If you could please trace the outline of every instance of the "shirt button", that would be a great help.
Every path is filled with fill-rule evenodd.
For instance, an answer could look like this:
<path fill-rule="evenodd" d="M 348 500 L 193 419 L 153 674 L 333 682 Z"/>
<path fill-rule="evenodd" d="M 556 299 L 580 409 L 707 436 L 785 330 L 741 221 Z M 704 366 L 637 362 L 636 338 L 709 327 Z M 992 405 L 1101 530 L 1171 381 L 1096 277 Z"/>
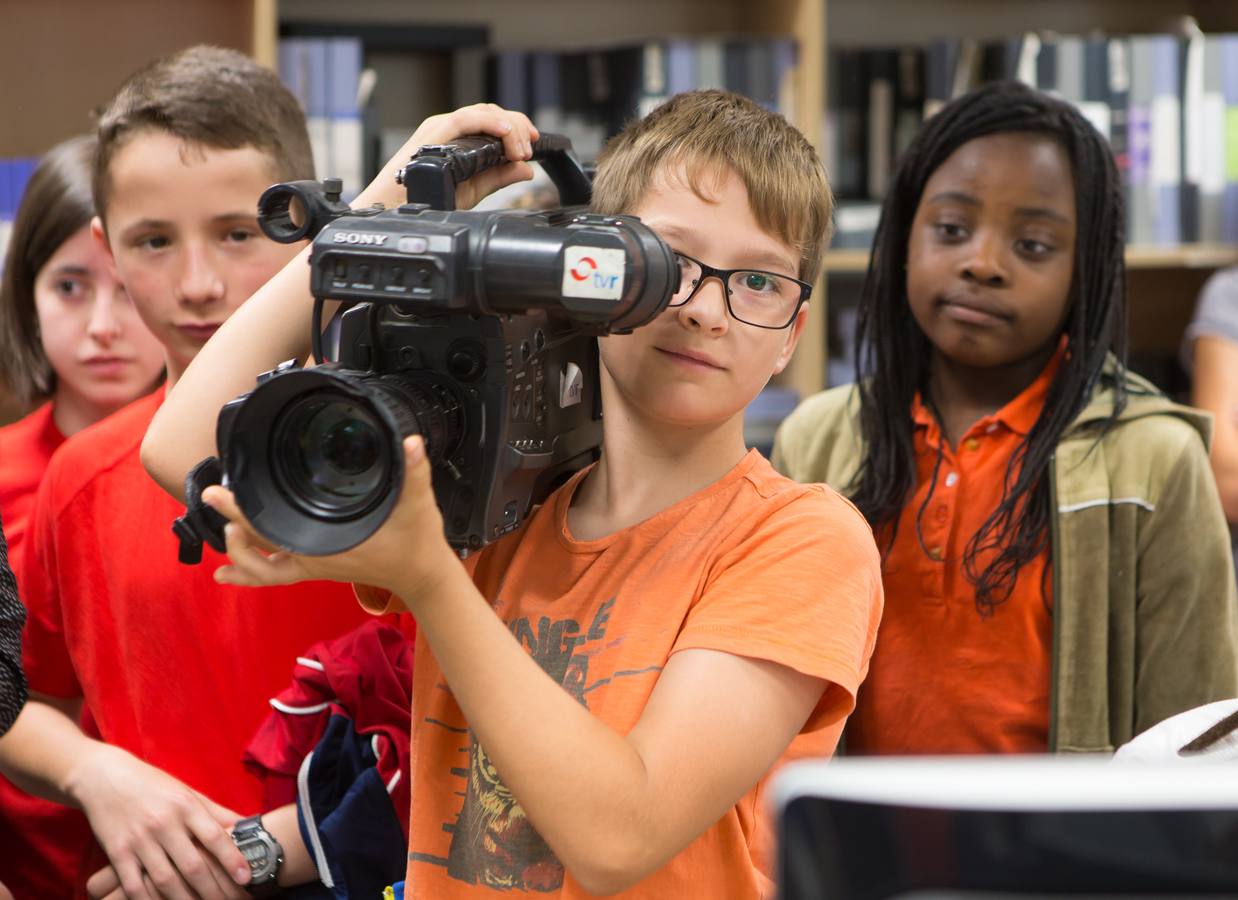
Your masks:
<path fill-rule="evenodd" d="M 946 475 L 945 482 L 946 487 L 953 487 L 958 481 L 958 474 L 955 472 L 950 472 Z"/>
<path fill-rule="evenodd" d="M 944 523 L 948 516 L 948 512 L 947 508 L 944 504 L 938 506 L 935 513 L 935 518 L 938 523 Z"/>
<path fill-rule="evenodd" d="M 936 561 L 940 561 L 943 557 L 943 549 L 939 546 L 930 548 L 928 552 L 930 558 Z"/>
<path fill-rule="evenodd" d="M 979 443 L 978 439 L 973 437 L 968 439 L 965 443 L 966 449 L 975 451 L 978 447 Z"/>

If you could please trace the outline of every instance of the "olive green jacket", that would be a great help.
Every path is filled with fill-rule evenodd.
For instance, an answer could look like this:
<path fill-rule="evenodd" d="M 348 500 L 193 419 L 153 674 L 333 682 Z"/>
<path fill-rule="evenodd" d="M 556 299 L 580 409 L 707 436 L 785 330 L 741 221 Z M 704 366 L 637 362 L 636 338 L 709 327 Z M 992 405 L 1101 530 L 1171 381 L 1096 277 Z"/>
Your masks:
<path fill-rule="evenodd" d="M 1147 381 L 1128 374 L 1128 402 L 1117 424 L 1106 432 L 1102 428 L 1112 409 L 1114 381 L 1110 365 L 1089 404 L 1063 434 L 1051 464 L 1053 613 L 1053 675 L 1049 748 L 1057 752 L 1106 752 L 1177 712 L 1238 694 L 1238 609 L 1230 538 L 1207 456 L 1212 420 L 1207 414 L 1172 402 Z M 826 483 L 846 493 L 861 460 L 857 391 L 846 385 L 808 398 L 779 428 L 773 455 L 775 468 L 797 481 Z"/>

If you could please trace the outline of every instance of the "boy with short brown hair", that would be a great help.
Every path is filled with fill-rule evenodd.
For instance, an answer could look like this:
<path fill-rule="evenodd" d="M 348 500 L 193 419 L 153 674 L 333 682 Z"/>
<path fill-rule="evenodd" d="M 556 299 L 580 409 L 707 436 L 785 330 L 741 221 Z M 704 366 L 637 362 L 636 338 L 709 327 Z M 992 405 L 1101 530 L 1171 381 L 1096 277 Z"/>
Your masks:
<path fill-rule="evenodd" d="M 205 499 L 228 516 L 229 565 L 217 574 L 229 584 L 276 584 L 323 577 L 378 585 L 358 592 L 369 609 L 405 608 L 417 616 L 410 849 L 405 896 L 443 898 L 517 891 L 568 897 L 623 891 L 630 898 L 770 896 L 773 833 L 765 796 L 771 768 L 796 757 L 832 754 L 867 667 L 881 611 L 880 561 L 869 530 L 855 509 L 826 486 L 790 483 L 743 443 L 743 408 L 786 365 L 803 326 L 810 279 L 818 272 L 831 204 L 822 166 L 806 140 L 780 118 L 731 93 L 699 92 L 676 97 L 621 135 L 601 159 L 595 190 L 598 209 L 637 215 L 672 246 L 682 270 L 681 285 L 664 314 L 633 333 L 600 338 L 604 434 L 601 459 L 555 492 L 523 526 L 460 564 L 444 537 L 421 438 L 405 441 L 405 487 L 391 517 L 372 538 L 343 555 L 311 558 L 261 551 L 226 489 L 210 488 Z M 275 277 L 203 352 L 153 425 L 144 449 L 152 473 L 171 489 L 192 462 L 213 450 L 213 434 L 196 420 L 202 409 L 216 410 L 279 360 L 306 355 L 307 266 L 299 259 Z M 424 122 L 406 149 L 480 132 L 503 138 L 509 160 L 523 160 L 536 131 L 525 117 L 491 107 L 462 110 Z M 399 203 L 398 189 L 380 179 L 358 201 Z M 514 161 L 500 180 L 528 174 Z"/>
<path fill-rule="evenodd" d="M 267 807 L 259 781 L 241 765 L 242 751 L 266 713 L 268 699 L 285 685 L 298 653 L 317 641 L 343 634 L 364 620 L 339 585 L 318 584 L 290 590 L 254 592 L 216 584 L 211 571 L 222 558 L 208 549 L 203 567 L 180 566 L 170 524 L 183 508 L 148 479 L 138 458 L 142 437 L 166 393 L 160 390 L 69 440 L 55 455 L 41 488 L 29 541 L 23 596 L 30 610 L 23 651 L 33 699 L 0 745 L 0 762 L 9 776 L 31 791 L 84 809 L 128 896 L 235 896 L 250 870 L 227 831 L 238 818 Z M 312 161 L 303 117 L 295 100 L 274 74 L 234 51 L 198 46 L 148 66 L 126 82 L 100 120 L 94 232 L 106 244 L 141 319 L 165 346 L 169 389 L 215 330 L 296 251 L 267 240 L 256 225 L 257 198 L 273 181 L 312 177 Z M 92 738 L 77 726 L 83 701 L 91 713 Z M 296 832 L 295 812 L 275 825 Z M 84 875 L 108 861 L 97 855 Z"/>

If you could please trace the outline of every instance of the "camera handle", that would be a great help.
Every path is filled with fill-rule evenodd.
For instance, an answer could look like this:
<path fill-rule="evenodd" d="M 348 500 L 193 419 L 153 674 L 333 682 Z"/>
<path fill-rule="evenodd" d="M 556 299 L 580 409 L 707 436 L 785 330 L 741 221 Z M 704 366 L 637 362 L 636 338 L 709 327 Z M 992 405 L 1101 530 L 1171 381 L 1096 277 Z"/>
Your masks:
<path fill-rule="evenodd" d="M 456 209 L 456 186 L 471 177 L 508 161 L 501 140 L 485 136 L 467 136 L 447 144 L 422 146 L 395 178 L 406 188 L 408 203 L 423 203 L 436 210 L 451 211 Z M 533 143 L 531 161 L 539 161 L 559 192 L 561 206 L 588 205 L 591 197 L 591 181 L 588 174 L 571 153 L 571 140 L 563 135 L 546 133 Z"/>
<path fill-rule="evenodd" d="M 188 565 L 198 565 L 202 559 L 204 543 L 221 553 L 227 551 L 223 531 L 228 519 L 203 502 L 201 495 L 207 487 L 221 483 L 223 474 L 220 460 L 213 456 L 200 461 L 186 476 L 185 489 L 187 508 L 185 514 L 175 520 L 172 529 L 179 540 L 178 562 Z"/>

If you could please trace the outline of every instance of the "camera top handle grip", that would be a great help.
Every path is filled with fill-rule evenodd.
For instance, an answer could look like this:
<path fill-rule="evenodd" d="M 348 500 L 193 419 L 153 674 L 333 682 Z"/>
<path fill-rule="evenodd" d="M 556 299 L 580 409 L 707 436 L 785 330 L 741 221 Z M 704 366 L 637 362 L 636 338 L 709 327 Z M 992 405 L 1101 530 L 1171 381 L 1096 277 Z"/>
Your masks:
<path fill-rule="evenodd" d="M 448 211 L 456 209 L 456 186 L 467 179 L 507 161 L 502 140 L 479 135 L 463 137 L 447 144 L 423 146 L 397 176 L 397 180 L 406 188 L 408 203 L 425 203 L 433 209 Z M 532 144 L 532 161 L 540 162 L 560 193 L 560 204 L 564 206 L 587 205 L 591 197 L 591 180 L 579 163 L 570 153 L 572 141 L 564 135 L 545 133 Z"/>

